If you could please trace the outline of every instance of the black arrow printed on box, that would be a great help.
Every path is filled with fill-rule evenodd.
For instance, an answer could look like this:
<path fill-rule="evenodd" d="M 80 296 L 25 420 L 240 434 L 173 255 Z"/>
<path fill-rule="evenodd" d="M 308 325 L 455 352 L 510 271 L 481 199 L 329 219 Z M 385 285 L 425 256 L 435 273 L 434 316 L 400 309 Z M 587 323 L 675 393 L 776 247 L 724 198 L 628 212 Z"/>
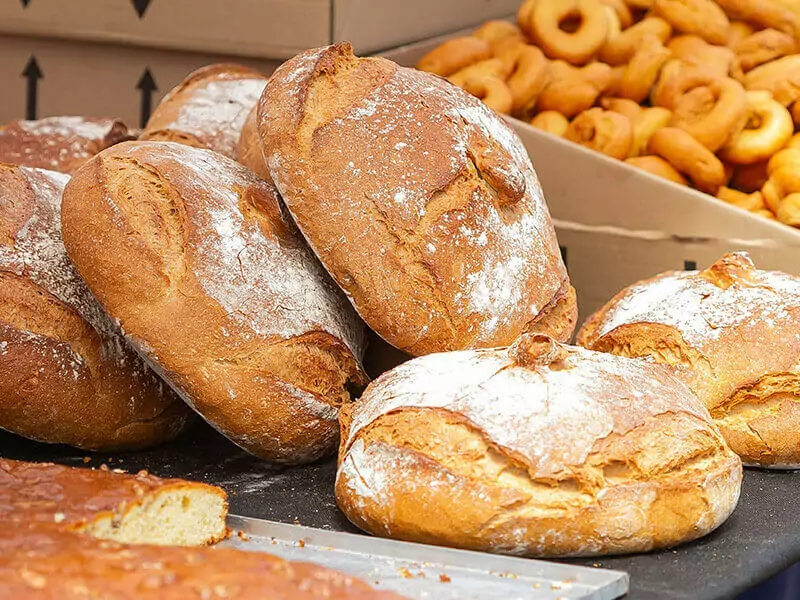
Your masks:
<path fill-rule="evenodd" d="M 139 19 L 142 19 L 144 15 L 150 4 L 151 0 L 132 0 L 132 4 L 138 15 Z"/>
<path fill-rule="evenodd" d="M 141 92 L 141 100 L 140 127 L 144 128 L 150 116 L 152 108 L 152 95 L 158 88 L 150 70 L 146 67 L 135 88 Z"/>
<path fill-rule="evenodd" d="M 44 77 L 35 56 L 31 55 L 27 64 L 21 75 L 27 79 L 26 94 L 26 109 L 25 118 L 29 120 L 33 120 L 37 118 L 38 91 L 38 81 Z"/>

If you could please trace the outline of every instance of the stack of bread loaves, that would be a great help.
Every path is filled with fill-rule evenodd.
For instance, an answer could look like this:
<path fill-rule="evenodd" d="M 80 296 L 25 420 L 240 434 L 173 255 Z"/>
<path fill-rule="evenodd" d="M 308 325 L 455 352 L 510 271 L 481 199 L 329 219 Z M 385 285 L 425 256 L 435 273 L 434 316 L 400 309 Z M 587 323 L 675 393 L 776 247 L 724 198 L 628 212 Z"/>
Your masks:
<path fill-rule="evenodd" d="M 449 40 L 421 59 L 417 67 L 447 77 L 498 111 L 514 115 L 535 126 L 682 185 L 689 184 L 738 207 L 795 226 L 800 226 L 800 134 L 794 133 L 800 124 L 800 8 L 796 3 L 774 0 L 527 0 L 520 7 L 516 22 L 489 21 L 469 36 Z"/>

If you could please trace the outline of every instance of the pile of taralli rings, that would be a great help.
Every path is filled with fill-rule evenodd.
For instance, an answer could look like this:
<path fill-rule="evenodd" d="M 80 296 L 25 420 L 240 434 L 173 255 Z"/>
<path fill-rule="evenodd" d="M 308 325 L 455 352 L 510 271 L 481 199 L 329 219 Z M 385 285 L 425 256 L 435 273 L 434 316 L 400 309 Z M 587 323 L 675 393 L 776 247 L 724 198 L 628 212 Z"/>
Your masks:
<path fill-rule="evenodd" d="M 488 21 L 469 36 L 448 40 L 422 58 L 416 67 L 442 76 L 479 98 L 496 111 L 522 119 L 543 130 L 575 142 L 682 185 L 691 185 L 740 208 L 800 228 L 800 119 L 800 0 L 528 0 L 518 9 L 517 24 L 504 21 Z"/>

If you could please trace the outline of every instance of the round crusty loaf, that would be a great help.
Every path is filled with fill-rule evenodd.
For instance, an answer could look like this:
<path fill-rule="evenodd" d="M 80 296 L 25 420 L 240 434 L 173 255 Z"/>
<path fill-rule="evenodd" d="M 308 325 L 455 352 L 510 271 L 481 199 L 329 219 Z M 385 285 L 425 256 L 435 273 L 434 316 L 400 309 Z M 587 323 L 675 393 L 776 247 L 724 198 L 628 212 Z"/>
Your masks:
<path fill-rule="evenodd" d="M 100 154 L 76 173 L 64 193 L 63 226 L 66 248 L 82 277 L 109 314 L 118 319 L 131 342 L 208 422 L 241 447 L 262 458 L 289 463 L 309 462 L 335 449 L 338 437 L 337 409 L 367 382 L 360 363 L 364 327 L 284 214 L 275 188 L 233 161 L 215 153 L 168 142 L 128 142 Z"/>
<path fill-rule="evenodd" d="M 511 348 L 435 354 L 413 360 L 374 380 L 359 402 L 342 414 L 342 441 L 336 487 L 338 504 L 352 522 L 373 534 L 427 543 L 530 556 L 564 556 L 637 552 L 670 546 L 708 534 L 727 518 L 737 503 L 742 473 L 740 460 L 727 446 L 700 402 L 664 366 L 561 345 L 543 334 L 525 334 Z"/>
<path fill-rule="evenodd" d="M 122 141 L 133 139 L 133 135 L 121 121 L 113 119 L 93 118 L 74 116 L 58 116 L 32 121 L 16 121 L 0 128 L 0 162 L 16 164 L 66 173 L 72 173 L 90 158 L 104 149 Z"/>
<path fill-rule="evenodd" d="M 356 58 L 347 42 L 302 53 L 276 70 L 259 102 L 259 133 L 270 173 L 294 218 L 314 251 L 372 329 L 394 346 L 415 356 L 444 350 L 507 345 L 524 331 L 549 332 L 563 340 L 570 339 L 576 321 L 575 300 L 537 177 L 520 139 L 499 117 L 478 100 L 437 76 L 401 67 L 383 58 Z"/>
<path fill-rule="evenodd" d="M 64 174 L 0 163 L 0 428 L 44 442 L 69 444 L 84 449 L 110 451 L 141 448 L 175 437 L 191 418 L 191 413 L 124 342 L 117 328 L 102 311 L 68 259 L 61 237 L 60 224 L 61 193 L 69 177 Z"/>
<path fill-rule="evenodd" d="M 257 103 L 267 80 L 261 73 L 243 66 L 223 63 L 203 67 L 193 72 L 167 94 L 151 115 L 140 137 L 141 140 L 177 142 L 195 147 L 213 150 L 234 159 L 241 131 L 249 112 Z"/>
<path fill-rule="evenodd" d="M 800 467 L 800 307 L 800 278 L 783 273 L 757 270 L 745 253 L 727 254 L 705 271 L 668 272 L 625 288 L 585 323 L 578 336 L 578 343 L 592 349 L 631 357 L 650 356 L 658 362 L 673 365 L 707 407 L 731 448 L 739 454 L 745 463 L 769 467 Z"/>
<path fill-rule="evenodd" d="M 264 159 L 257 127 L 257 105 L 255 105 L 249 114 L 242 128 L 241 133 L 236 149 L 236 160 L 249 168 L 260 177 L 268 182 L 272 182 L 266 163 Z"/>

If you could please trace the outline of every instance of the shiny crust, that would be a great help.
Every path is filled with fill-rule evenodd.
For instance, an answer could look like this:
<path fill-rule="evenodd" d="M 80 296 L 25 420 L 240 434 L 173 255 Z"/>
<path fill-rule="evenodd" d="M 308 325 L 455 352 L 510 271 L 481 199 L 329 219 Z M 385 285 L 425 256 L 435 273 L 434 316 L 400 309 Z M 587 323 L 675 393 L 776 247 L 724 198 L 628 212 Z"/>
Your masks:
<path fill-rule="evenodd" d="M 237 146 L 243 126 L 249 113 L 256 104 L 266 82 L 267 78 L 259 72 L 240 65 L 223 63 L 206 66 L 196 70 L 166 95 L 153 112 L 139 139 L 155 141 L 170 141 L 200 148 L 205 148 L 219 152 L 230 158 L 235 158 Z"/>
<path fill-rule="evenodd" d="M 67 259 L 60 232 L 60 209 L 61 195 L 67 176 L 42 170 L 0 164 L 0 349 L 0 428 L 44 442 L 69 444 L 83 449 L 113 451 L 148 447 L 178 435 L 192 418 L 189 410 L 123 341 L 120 333 L 101 310 Z"/>
<path fill-rule="evenodd" d="M 79 272 L 105 309 L 119 321 L 133 344 L 207 421 L 244 449 L 264 459 L 290 463 L 309 462 L 333 450 L 337 443 L 337 406 L 351 401 L 351 392 L 367 383 L 359 361 L 363 350 L 363 325 L 316 261 L 284 213 L 275 188 L 224 156 L 172 143 L 130 142 L 103 153 L 75 174 L 65 190 L 63 217 L 65 245 Z"/>
<path fill-rule="evenodd" d="M 21 600 L 41 600 L 57 598 L 113 598 L 117 600 L 175 600 L 184 598 L 223 597 L 252 600 L 268 597 L 308 600 L 313 598 L 344 599 L 399 598 L 393 594 L 374 592 L 360 580 L 308 564 L 291 563 L 273 556 L 229 549 L 185 548 L 122 544 L 95 539 L 80 532 L 86 525 L 109 515 L 123 515 L 161 493 L 188 492 L 218 497 L 227 505 L 224 492 L 218 488 L 199 483 L 154 477 L 142 472 L 136 475 L 64 467 L 50 464 L 33 464 L 0 459 L 0 597 Z M 207 543 L 221 539 L 226 533 L 224 513 L 218 517 L 219 530 Z"/>
<path fill-rule="evenodd" d="M 741 455 L 744 462 L 762 465 L 800 466 L 800 438 L 797 434 L 800 412 L 800 349 L 797 342 L 800 332 L 800 306 L 796 302 L 800 282 L 790 275 L 756 270 L 745 254 L 728 254 L 705 271 L 687 273 L 669 272 L 624 289 L 585 322 L 577 337 L 578 343 L 588 348 L 628 356 L 650 356 L 659 362 L 675 365 L 680 376 L 687 381 L 708 408 L 732 448 Z M 729 293 L 750 294 L 747 310 L 754 315 L 734 325 L 724 326 L 728 314 L 705 315 L 687 311 L 685 324 L 678 328 L 658 316 L 659 309 L 653 306 L 646 321 L 634 317 L 624 318 L 621 312 L 635 293 L 686 280 L 683 292 L 670 295 L 670 305 L 678 306 L 694 293 L 692 289 L 719 289 L 719 298 L 725 300 L 725 286 L 734 286 Z M 704 325 L 704 318 L 716 319 L 715 335 L 688 339 L 686 331 Z M 782 295 L 776 286 L 795 289 L 795 296 Z M 607 331 L 610 318 L 619 325 Z M 774 310 L 779 316 L 775 317 L 767 310 Z"/>
<path fill-rule="evenodd" d="M 527 335 L 510 348 L 432 355 L 407 362 L 373 382 L 358 403 L 342 413 L 342 444 L 336 486 L 337 502 L 351 521 L 374 535 L 481 550 L 531 556 L 570 556 L 637 552 L 670 546 L 705 535 L 726 519 L 738 500 L 742 466 L 711 423 L 711 418 L 688 389 L 658 364 L 614 358 L 555 343 L 545 336 Z"/>
<path fill-rule="evenodd" d="M 51 117 L 34 121 L 16 121 L 0 128 L 0 162 L 10 163 L 65 173 L 71 173 L 100 151 L 117 143 L 134 138 L 126 125 L 119 120 L 81 117 Z"/>
<path fill-rule="evenodd" d="M 270 172 L 290 211 L 317 255 L 371 328 L 394 346 L 416 356 L 442 350 L 505 345 L 542 318 L 542 309 L 570 288 L 550 220 L 531 162 L 515 133 L 481 103 L 445 80 L 380 59 L 355 58 L 348 43 L 308 51 L 286 62 L 273 75 L 259 104 L 259 131 Z"/>

